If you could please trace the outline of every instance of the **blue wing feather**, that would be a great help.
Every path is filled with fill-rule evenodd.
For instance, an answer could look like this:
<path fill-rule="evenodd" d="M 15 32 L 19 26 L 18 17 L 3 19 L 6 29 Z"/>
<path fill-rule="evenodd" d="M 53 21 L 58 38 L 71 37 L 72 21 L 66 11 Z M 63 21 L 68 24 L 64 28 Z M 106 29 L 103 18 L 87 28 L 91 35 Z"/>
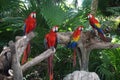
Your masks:
<path fill-rule="evenodd" d="M 71 42 L 69 43 L 68 43 L 67 47 L 69 48 L 73 48 L 77 47 L 77 42 Z"/>
<path fill-rule="evenodd" d="M 97 25 L 94 25 L 94 27 L 98 32 L 99 33 L 104 34 L 103 30 L 102 29 L 97 27 Z"/>

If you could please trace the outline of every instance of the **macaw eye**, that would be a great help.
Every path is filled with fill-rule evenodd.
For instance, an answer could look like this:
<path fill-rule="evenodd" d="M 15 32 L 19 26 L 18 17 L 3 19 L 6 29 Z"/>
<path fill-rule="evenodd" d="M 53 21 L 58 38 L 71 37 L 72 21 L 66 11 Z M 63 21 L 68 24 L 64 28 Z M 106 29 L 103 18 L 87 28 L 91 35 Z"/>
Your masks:
<path fill-rule="evenodd" d="M 57 31 L 56 30 L 55 27 L 52 28 L 53 32 Z"/>
<path fill-rule="evenodd" d="M 79 26 L 79 30 L 82 30 L 84 28 L 80 27 Z"/>
<path fill-rule="evenodd" d="M 33 19 L 34 14 L 32 12 L 31 16 Z"/>
<path fill-rule="evenodd" d="M 81 30 L 81 27 L 78 29 Z"/>

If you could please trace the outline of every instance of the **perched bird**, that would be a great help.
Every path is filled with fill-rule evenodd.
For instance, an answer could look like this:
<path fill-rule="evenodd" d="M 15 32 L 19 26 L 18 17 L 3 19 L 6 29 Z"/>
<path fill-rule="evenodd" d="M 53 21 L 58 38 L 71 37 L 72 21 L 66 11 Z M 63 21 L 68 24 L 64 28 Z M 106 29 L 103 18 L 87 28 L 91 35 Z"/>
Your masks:
<path fill-rule="evenodd" d="M 82 29 L 83 29 L 83 26 L 78 26 L 80 27 L 76 27 L 78 28 L 73 32 L 71 41 L 68 43 L 67 47 L 70 48 L 74 49 L 73 58 L 73 65 L 75 68 L 76 64 L 76 51 L 77 43 L 80 38 Z"/>
<path fill-rule="evenodd" d="M 45 35 L 44 43 L 45 45 L 46 50 L 47 49 L 51 48 L 53 50 L 56 48 L 57 44 L 57 36 L 56 32 L 58 31 L 58 26 L 54 26 L 50 31 L 49 33 Z M 48 71 L 50 80 L 53 80 L 53 54 L 51 54 L 48 58 Z"/>
<path fill-rule="evenodd" d="M 26 20 L 25 19 L 24 30 L 24 35 L 28 34 L 29 33 L 35 29 L 36 27 L 36 12 L 34 12 L 30 13 L 30 14 Z M 27 61 L 29 53 L 30 53 L 30 42 L 28 42 L 26 49 L 24 51 L 21 63 L 23 64 Z"/>
<path fill-rule="evenodd" d="M 99 34 L 99 36 L 102 40 L 107 42 L 106 36 L 105 35 L 103 31 L 99 22 L 92 14 L 88 14 L 88 19 L 90 24 L 98 37 Z"/>

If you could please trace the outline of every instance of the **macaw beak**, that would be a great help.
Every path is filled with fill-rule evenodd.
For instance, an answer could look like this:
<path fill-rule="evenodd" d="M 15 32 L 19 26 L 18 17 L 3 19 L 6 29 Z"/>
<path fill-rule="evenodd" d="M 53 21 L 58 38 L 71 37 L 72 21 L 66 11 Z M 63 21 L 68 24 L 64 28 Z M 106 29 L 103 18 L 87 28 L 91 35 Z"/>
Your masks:
<path fill-rule="evenodd" d="M 55 32 L 58 32 L 59 30 L 57 26 L 55 29 Z"/>
<path fill-rule="evenodd" d="M 81 28 L 81 32 L 83 29 L 84 28 Z"/>
<path fill-rule="evenodd" d="M 58 32 L 60 30 L 55 30 L 55 32 Z"/>
<path fill-rule="evenodd" d="M 37 17 L 33 15 L 33 18 L 35 18 Z"/>

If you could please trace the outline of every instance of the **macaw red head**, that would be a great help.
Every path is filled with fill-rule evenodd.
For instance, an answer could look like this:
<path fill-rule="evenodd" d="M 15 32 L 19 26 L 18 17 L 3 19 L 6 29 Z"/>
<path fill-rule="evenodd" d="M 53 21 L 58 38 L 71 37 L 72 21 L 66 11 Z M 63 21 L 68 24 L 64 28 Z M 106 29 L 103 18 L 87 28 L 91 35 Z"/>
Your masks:
<path fill-rule="evenodd" d="M 53 32 L 57 32 L 58 30 L 58 26 L 53 26 L 52 30 Z"/>
<path fill-rule="evenodd" d="M 88 19 L 95 17 L 91 14 L 88 14 L 87 18 L 88 16 Z"/>
<path fill-rule="evenodd" d="M 36 18 L 36 12 L 31 12 L 33 13 L 30 13 L 29 17 L 32 18 Z"/>
<path fill-rule="evenodd" d="M 81 30 L 83 30 L 83 26 L 78 26 L 77 30 L 83 31 Z"/>

